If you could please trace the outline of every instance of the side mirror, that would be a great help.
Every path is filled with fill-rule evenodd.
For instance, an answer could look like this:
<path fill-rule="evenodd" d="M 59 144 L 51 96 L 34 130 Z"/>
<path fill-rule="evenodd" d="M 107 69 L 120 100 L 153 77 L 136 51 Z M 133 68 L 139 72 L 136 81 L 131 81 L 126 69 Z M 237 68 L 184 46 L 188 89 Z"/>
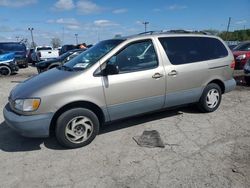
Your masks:
<path fill-rule="evenodd" d="M 119 70 L 118 66 L 110 64 L 107 64 L 105 68 L 102 72 L 103 72 L 103 76 L 112 75 L 120 73 L 119 72 Z"/>

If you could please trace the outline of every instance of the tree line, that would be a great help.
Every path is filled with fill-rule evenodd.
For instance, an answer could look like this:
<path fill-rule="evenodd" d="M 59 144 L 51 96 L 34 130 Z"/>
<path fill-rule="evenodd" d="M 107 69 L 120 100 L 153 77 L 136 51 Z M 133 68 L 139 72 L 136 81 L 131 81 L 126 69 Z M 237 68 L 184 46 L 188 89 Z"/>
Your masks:
<path fill-rule="evenodd" d="M 218 36 L 222 38 L 223 40 L 228 41 L 245 41 L 250 40 L 250 29 L 246 29 L 244 30 L 237 30 L 228 32 L 224 31 L 221 32 L 217 30 L 203 30 L 206 32 L 210 33 L 210 34 Z"/>

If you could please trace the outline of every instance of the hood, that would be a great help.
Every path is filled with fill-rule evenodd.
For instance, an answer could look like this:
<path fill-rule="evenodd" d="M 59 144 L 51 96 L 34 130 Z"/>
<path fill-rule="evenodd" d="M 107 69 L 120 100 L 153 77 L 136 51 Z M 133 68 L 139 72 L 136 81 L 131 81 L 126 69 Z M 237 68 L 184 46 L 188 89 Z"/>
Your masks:
<path fill-rule="evenodd" d="M 1 54 L 0 57 L 0 62 L 4 62 L 12 60 L 15 58 L 15 54 L 13 53 L 4 53 L 6 54 Z"/>
<path fill-rule="evenodd" d="M 6 53 L 14 53 L 16 59 L 17 58 L 22 58 L 26 57 L 26 51 L 9 51 L 7 52 L 6 50 Z"/>
<path fill-rule="evenodd" d="M 10 97 L 13 101 L 14 100 L 18 98 L 39 97 L 46 96 L 50 94 L 51 95 L 54 93 L 63 92 L 68 90 L 72 84 L 71 79 L 74 79 L 78 75 L 82 73 L 83 72 L 67 71 L 55 69 L 51 69 L 51 70 L 45 72 L 30 78 L 19 84 L 11 91 Z"/>

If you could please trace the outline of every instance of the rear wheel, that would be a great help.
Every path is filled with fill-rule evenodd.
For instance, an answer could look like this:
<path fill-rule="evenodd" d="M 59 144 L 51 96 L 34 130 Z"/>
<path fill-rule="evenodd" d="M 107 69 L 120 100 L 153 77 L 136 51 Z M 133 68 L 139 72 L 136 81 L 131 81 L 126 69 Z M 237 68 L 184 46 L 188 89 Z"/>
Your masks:
<path fill-rule="evenodd" d="M 245 81 L 248 86 L 250 86 L 250 76 L 245 76 Z"/>
<path fill-rule="evenodd" d="M 67 148 L 76 148 L 81 147 L 87 145 L 92 142 L 93 139 L 95 138 L 99 131 L 99 122 L 98 118 L 95 113 L 87 109 L 81 108 L 74 108 L 76 109 L 71 109 L 65 112 L 59 117 L 57 121 L 56 132 L 56 137 L 60 144 Z"/>
<path fill-rule="evenodd" d="M 210 83 L 212 84 L 208 84 L 204 90 L 202 95 L 198 104 L 198 108 L 199 107 L 201 111 L 206 112 L 212 112 L 216 110 L 219 106 L 221 101 L 222 95 L 221 89 L 220 86 L 214 83 Z"/>
<path fill-rule="evenodd" d="M 11 74 L 11 70 L 8 66 L 4 65 L 2 66 L 0 66 L 0 75 L 7 76 L 9 76 Z"/>

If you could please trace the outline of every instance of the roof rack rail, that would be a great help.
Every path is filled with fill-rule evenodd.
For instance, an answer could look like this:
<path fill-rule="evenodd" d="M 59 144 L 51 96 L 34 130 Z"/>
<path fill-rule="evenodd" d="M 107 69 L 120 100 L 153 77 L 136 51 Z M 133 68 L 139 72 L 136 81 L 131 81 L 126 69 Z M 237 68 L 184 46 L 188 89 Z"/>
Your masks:
<path fill-rule="evenodd" d="M 177 30 L 170 30 L 163 33 L 178 33 L 180 34 L 185 33 L 183 34 L 187 33 L 185 34 L 190 33 L 195 33 L 207 35 L 211 34 L 208 32 L 196 30 L 184 30 L 181 29 Z"/>
<path fill-rule="evenodd" d="M 148 34 L 151 35 L 157 33 L 161 33 L 163 31 L 145 31 L 147 32 L 143 32 L 136 35 L 144 35 Z"/>
<path fill-rule="evenodd" d="M 205 31 L 193 30 L 188 30 L 179 29 L 175 30 L 165 30 L 155 31 L 151 31 L 143 32 L 136 35 L 145 35 L 149 34 L 147 35 L 157 34 L 172 33 L 182 34 L 185 33 L 183 34 L 191 33 L 195 33 L 207 35 L 210 35 L 211 33 Z"/>

